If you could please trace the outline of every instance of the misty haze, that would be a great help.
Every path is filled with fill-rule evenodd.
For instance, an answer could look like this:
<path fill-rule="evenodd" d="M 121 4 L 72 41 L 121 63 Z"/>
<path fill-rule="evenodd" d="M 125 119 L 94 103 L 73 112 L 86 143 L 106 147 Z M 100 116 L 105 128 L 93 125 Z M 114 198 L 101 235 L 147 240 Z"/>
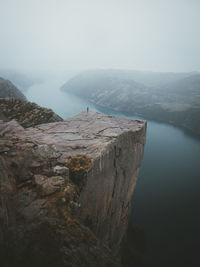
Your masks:
<path fill-rule="evenodd" d="M 200 266 L 199 252 L 200 228 L 200 193 L 200 41 L 200 1 L 196 0 L 54 0 L 0 0 L 0 266 L 5 267 L 79 267 L 108 267 Z"/>

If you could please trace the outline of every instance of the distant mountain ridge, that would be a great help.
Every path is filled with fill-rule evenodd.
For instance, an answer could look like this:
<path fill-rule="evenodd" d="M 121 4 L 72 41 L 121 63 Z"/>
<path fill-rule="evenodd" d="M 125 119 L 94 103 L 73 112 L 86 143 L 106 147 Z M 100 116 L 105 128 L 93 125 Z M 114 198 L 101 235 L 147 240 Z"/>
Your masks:
<path fill-rule="evenodd" d="M 6 80 L 0 77 L 0 98 L 14 98 L 19 99 L 25 101 L 27 100 L 25 96 L 23 94 L 13 83 L 8 80 Z"/>
<path fill-rule="evenodd" d="M 142 115 L 148 118 L 166 121 L 186 128 L 200 134 L 200 72 L 180 73 L 162 73 L 125 70 L 92 70 L 83 72 L 73 78 L 63 85 L 61 90 L 83 97 L 96 104 L 117 110 Z"/>
<path fill-rule="evenodd" d="M 16 70 L 8 69 L 0 69 L 0 77 L 1 77 L 12 82 L 18 88 L 23 92 L 25 92 L 33 85 L 37 82 L 41 82 L 41 78 L 37 75 L 33 74 L 25 74 L 22 72 Z"/>

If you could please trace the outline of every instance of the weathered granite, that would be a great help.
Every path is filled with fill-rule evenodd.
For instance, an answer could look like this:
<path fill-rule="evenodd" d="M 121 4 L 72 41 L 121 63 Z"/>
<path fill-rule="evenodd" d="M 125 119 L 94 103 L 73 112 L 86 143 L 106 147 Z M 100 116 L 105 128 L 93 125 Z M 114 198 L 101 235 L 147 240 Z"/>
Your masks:
<path fill-rule="evenodd" d="M 112 255 L 117 255 L 123 237 L 126 230 L 130 208 L 130 203 L 142 158 L 145 141 L 146 127 L 146 121 L 134 121 L 123 118 L 115 118 L 90 111 L 82 113 L 66 121 L 39 125 L 33 128 L 24 129 L 14 121 L 5 122 L 0 121 L 0 249 L 2 266 L 52 266 L 121 266 L 118 260 Z M 8 257 L 8 252 L 13 257 Z"/>

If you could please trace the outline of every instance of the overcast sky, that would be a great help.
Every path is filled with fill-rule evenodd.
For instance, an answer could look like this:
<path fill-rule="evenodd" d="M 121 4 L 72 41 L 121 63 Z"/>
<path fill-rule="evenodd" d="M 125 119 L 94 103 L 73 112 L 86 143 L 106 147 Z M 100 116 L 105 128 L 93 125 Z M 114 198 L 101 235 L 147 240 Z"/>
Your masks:
<path fill-rule="evenodd" d="M 116 68 L 158 71 L 189 71 L 200 70 L 200 0 L 0 0 L 0 68 L 26 68 L 58 70 L 101 68 Z"/>

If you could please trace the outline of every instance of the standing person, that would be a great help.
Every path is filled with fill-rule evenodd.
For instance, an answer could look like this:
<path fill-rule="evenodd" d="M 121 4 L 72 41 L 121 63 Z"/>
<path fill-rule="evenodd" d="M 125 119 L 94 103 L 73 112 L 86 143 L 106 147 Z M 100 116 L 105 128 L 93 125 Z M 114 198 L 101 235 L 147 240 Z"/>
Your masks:
<path fill-rule="evenodd" d="M 89 107 L 87 107 L 87 114 L 89 110 Z"/>

